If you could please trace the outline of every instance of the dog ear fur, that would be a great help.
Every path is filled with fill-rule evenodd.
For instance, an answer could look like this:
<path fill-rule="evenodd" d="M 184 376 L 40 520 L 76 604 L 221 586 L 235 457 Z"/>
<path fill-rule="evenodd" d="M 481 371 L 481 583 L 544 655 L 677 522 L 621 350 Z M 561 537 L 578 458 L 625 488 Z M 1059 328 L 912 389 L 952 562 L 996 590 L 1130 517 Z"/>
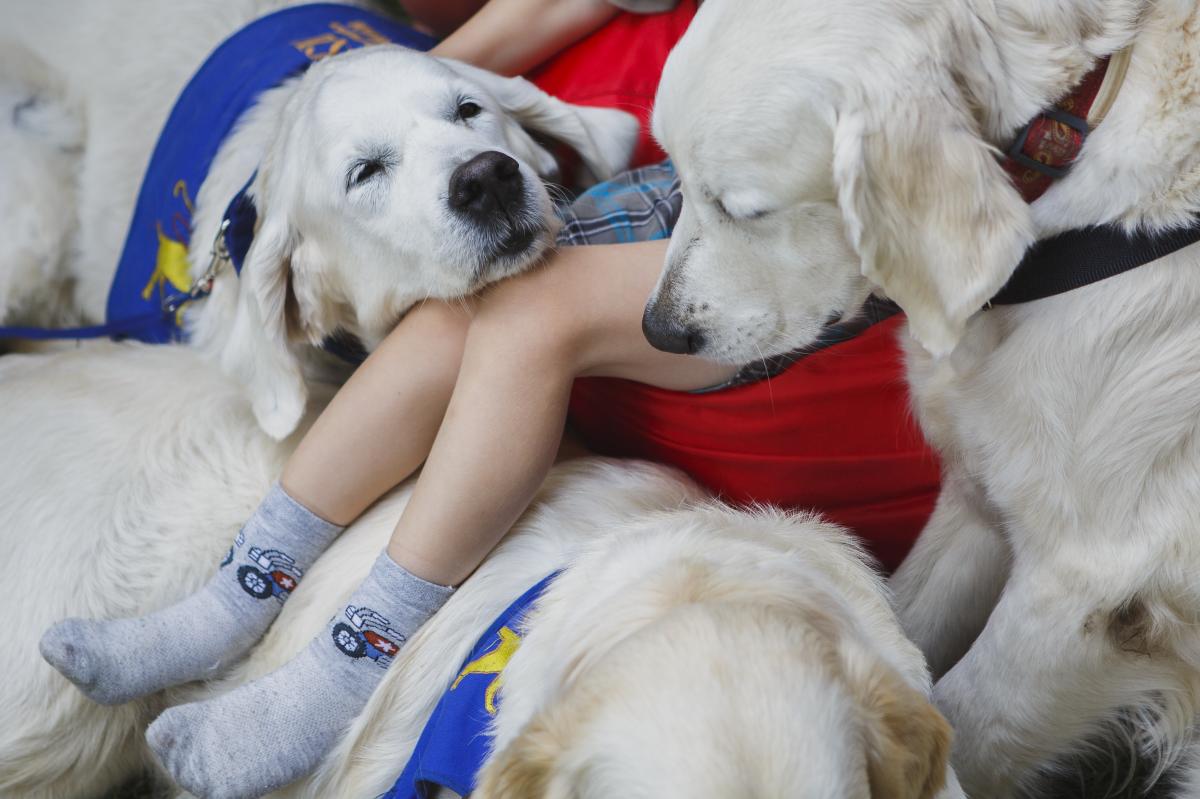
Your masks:
<path fill-rule="evenodd" d="M 906 311 L 913 336 L 934 355 L 948 355 L 960 338 L 967 319 L 980 309 L 1006 282 L 1034 237 L 1030 212 L 994 157 L 994 151 L 983 139 L 960 90 L 942 70 L 930 69 L 903 92 L 882 92 L 839 115 L 835 130 L 834 175 L 839 201 L 850 239 L 862 259 L 864 274 Z"/>
<path fill-rule="evenodd" d="M 945 784 L 952 737 L 950 725 L 926 697 L 905 682 L 893 668 L 876 658 L 858 656 L 848 659 L 855 662 L 846 669 L 848 685 L 864 715 L 868 777 L 872 799 L 932 799 Z"/>
<path fill-rule="evenodd" d="M 554 729 L 555 708 L 549 708 L 532 719 L 521 732 L 508 746 L 489 761 L 480 775 L 479 785 L 473 796 L 477 799 L 567 799 L 573 794 L 559 767 L 565 748 L 564 740 Z"/>
<path fill-rule="evenodd" d="M 442 58 L 441 62 L 462 76 L 484 88 L 518 124 L 505 123 L 505 135 L 514 155 L 532 166 L 543 176 L 553 175 L 557 168 L 552 156 L 529 136 L 525 129 L 540 133 L 565 143 L 578 153 L 596 180 L 606 180 L 628 167 L 639 129 L 637 119 L 630 114 L 615 109 L 583 106 L 566 103 L 547 94 L 523 78 L 502 76 L 455 60 Z"/>
<path fill-rule="evenodd" d="M 298 244 L 285 209 L 271 204 L 270 198 L 281 196 L 277 188 L 268 186 L 273 177 L 271 167 L 265 162 L 254 185 L 253 192 L 262 220 L 243 265 L 234 321 L 220 358 L 222 368 L 246 387 L 257 422 L 273 439 L 281 440 L 294 431 L 304 413 L 307 399 L 307 390 L 299 361 L 288 340 L 288 303 L 291 260 Z"/>

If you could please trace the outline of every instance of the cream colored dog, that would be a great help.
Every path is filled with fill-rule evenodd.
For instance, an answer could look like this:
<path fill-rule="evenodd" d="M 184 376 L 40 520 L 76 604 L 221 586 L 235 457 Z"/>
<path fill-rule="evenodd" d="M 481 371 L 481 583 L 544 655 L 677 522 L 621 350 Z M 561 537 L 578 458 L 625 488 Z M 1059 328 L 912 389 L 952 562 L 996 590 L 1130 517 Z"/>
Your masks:
<path fill-rule="evenodd" d="M 206 272 L 215 235 L 230 201 L 252 175 L 259 226 L 240 279 L 228 268 L 218 275 L 210 297 L 188 311 L 193 343 L 245 385 L 261 426 L 276 438 L 292 432 L 304 409 L 304 366 L 326 337 L 343 330 L 373 347 L 414 303 L 430 298 L 458 298 L 537 263 L 552 242 L 558 222 L 541 178 L 558 175 L 555 161 L 521 126 L 558 138 L 578 151 L 594 177 L 606 178 L 626 167 L 638 128 L 635 118 L 621 111 L 566 105 L 519 78 L 508 78 L 392 45 L 378 45 L 321 60 L 302 75 L 260 95 L 222 145 L 203 184 L 185 188 L 194 206 L 188 255 L 192 279 Z M 18 220 L 0 257 L 0 322 L 100 321 L 142 176 L 162 123 L 191 74 L 222 39 L 263 13 L 298 3 L 275 0 L 212 0 L 182 5 L 136 0 L 81 6 L 70 0 L 47 0 L 10 10 L 0 34 L 0 65 L 33 97 L 27 100 L 0 85 L 7 149 L 0 158 L 15 165 L 0 174 L 0 216 Z M 481 218 L 453 205 L 449 198 L 458 168 L 485 152 L 517 160 L 519 193 L 502 214 Z M 187 289 L 187 276 L 168 275 L 179 290 Z M 56 157 L 45 154 L 47 142 L 60 142 Z"/>
<path fill-rule="evenodd" d="M 670 469 L 589 458 L 559 465 L 513 533 L 402 651 L 360 718 L 314 776 L 281 792 L 285 796 L 362 797 L 379 795 L 397 777 L 431 711 L 479 636 L 516 596 L 554 570 L 566 568 L 531 615 L 525 639 L 505 672 L 494 756 L 484 772 L 481 798 L 634 795 L 713 797 L 821 795 L 865 799 L 963 796 L 946 770 L 950 730 L 927 699 L 930 682 L 921 654 L 902 634 L 881 582 L 843 531 L 809 516 L 773 512 L 741 513 L 703 499 L 695 486 Z M 0 657 L 0 796 L 45 799 L 99 797 L 150 762 L 141 731 L 165 706 L 211 695 L 281 666 L 314 636 L 370 567 L 408 498 L 405 487 L 391 494 L 351 527 L 312 568 L 260 645 L 232 673 L 112 708 L 91 703 L 37 655 L 37 640 L 48 625 L 64 616 L 128 617 L 167 605 L 198 587 L 272 479 L 295 439 L 277 443 L 259 430 L 234 384 L 189 347 L 96 344 L 67 353 L 0 358 L 0 580 L 0 605 L 7 621 Z"/>
<path fill-rule="evenodd" d="M 1195 0 L 893 1 L 708 0 L 669 60 L 658 95 L 655 129 L 680 170 L 685 200 L 661 282 L 647 309 L 646 328 L 666 346 L 737 361 L 804 345 L 830 315 L 855 313 L 868 291 L 883 292 L 909 315 L 908 369 L 920 422 L 944 457 L 944 493 L 915 551 L 894 579 L 902 621 L 940 675 L 934 698 L 957 732 L 953 760 L 970 796 L 1010 797 L 1033 772 L 1104 726 L 1123 708 L 1133 710 L 1135 744 L 1164 765 L 1176 761 L 1200 710 L 1200 418 L 1195 411 L 1200 389 L 1200 248 L 1194 246 L 1122 275 L 1051 299 L 982 311 L 1035 238 L 1095 223 L 1158 231 L 1194 222 L 1200 205 L 1200 17 Z M 1124 86 L 1069 173 L 1030 207 L 1023 203 L 995 157 L 1025 122 L 1071 89 L 1099 58 L 1127 47 L 1133 48 Z"/>

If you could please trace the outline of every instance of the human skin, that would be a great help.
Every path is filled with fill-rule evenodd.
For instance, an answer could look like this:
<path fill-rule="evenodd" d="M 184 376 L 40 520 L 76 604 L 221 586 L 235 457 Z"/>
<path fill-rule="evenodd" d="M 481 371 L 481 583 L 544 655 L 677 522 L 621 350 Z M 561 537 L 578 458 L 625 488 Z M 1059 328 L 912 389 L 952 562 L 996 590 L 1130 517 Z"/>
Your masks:
<path fill-rule="evenodd" d="M 482 296 L 460 304 L 429 302 L 411 312 L 349 380 L 311 429 L 286 466 L 281 480 L 286 491 L 321 517 L 347 525 L 380 496 L 425 463 L 410 500 L 389 541 L 388 552 L 396 562 L 421 578 L 444 585 L 457 585 L 473 571 L 523 511 L 552 464 L 561 439 L 572 380 L 587 376 L 618 377 L 673 390 L 697 389 L 723 382 L 736 370 L 732 366 L 654 350 L 641 333 L 642 308 L 657 279 L 666 251 L 667 241 L 563 248 L 544 267 L 495 285 Z"/>
<path fill-rule="evenodd" d="M 483 3 L 473 0 L 405 0 L 402 5 L 416 23 L 438 36 L 446 37 L 432 50 L 434 54 L 462 60 L 501 74 L 510 75 L 522 74 L 598 28 L 619 12 L 605 0 L 493 0 Z"/>

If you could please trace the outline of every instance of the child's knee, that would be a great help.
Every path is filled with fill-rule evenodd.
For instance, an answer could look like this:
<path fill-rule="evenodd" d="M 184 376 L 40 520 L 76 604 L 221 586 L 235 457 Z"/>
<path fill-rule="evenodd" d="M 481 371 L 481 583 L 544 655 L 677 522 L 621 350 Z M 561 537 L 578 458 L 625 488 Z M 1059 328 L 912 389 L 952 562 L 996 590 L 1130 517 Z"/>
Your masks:
<path fill-rule="evenodd" d="M 408 312 L 395 329 L 380 346 L 384 358 L 390 353 L 407 362 L 411 357 L 414 341 L 420 341 L 421 350 L 432 359 L 457 364 L 461 358 L 475 308 L 473 298 L 457 302 L 447 302 L 431 300 L 416 306 Z"/>
<path fill-rule="evenodd" d="M 562 290 L 561 276 L 553 274 L 553 270 L 543 270 L 501 282 L 480 299 L 470 332 L 471 343 L 503 350 L 507 355 L 518 354 L 532 360 L 543 360 L 568 368 L 583 368 L 585 364 L 580 363 L 589 329 L 589 316 L 572 298 L 570 292 Z"/>
<path fill-rule="evenodd" d="M 427 301 L 413 308 L 403 322 L 420 329 L 423 334 L 428 334 L 440 340 L 456 340 L 460 342 L 465 339 L 475 311 L 475 299 L 465 298 L 458 301 Z"/>

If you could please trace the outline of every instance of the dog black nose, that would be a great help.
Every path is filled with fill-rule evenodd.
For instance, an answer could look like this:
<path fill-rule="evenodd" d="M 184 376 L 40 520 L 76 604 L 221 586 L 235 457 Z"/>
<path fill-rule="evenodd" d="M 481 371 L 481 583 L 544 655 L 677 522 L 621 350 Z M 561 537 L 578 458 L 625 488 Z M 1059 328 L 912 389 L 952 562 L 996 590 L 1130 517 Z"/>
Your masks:
<path fill-rule="evenodd" d="M 646 305 L 642 319 L 642 330 L 647 341 L 658 350 L 679 354 L 694 354 L 702 348 L 705 342 L 705 335 L 698 329 L 682 324 L 671 310 L 653 301 Z"/>
<path fill-rule="evenodd" d="M 484 221 L 513 208 L 524 199 L 523 182 L 518 161 L 507 155 L 496 151 L 485 151 L 458 166 L 450 177 L 448 202 L 453 209 Z"/>

